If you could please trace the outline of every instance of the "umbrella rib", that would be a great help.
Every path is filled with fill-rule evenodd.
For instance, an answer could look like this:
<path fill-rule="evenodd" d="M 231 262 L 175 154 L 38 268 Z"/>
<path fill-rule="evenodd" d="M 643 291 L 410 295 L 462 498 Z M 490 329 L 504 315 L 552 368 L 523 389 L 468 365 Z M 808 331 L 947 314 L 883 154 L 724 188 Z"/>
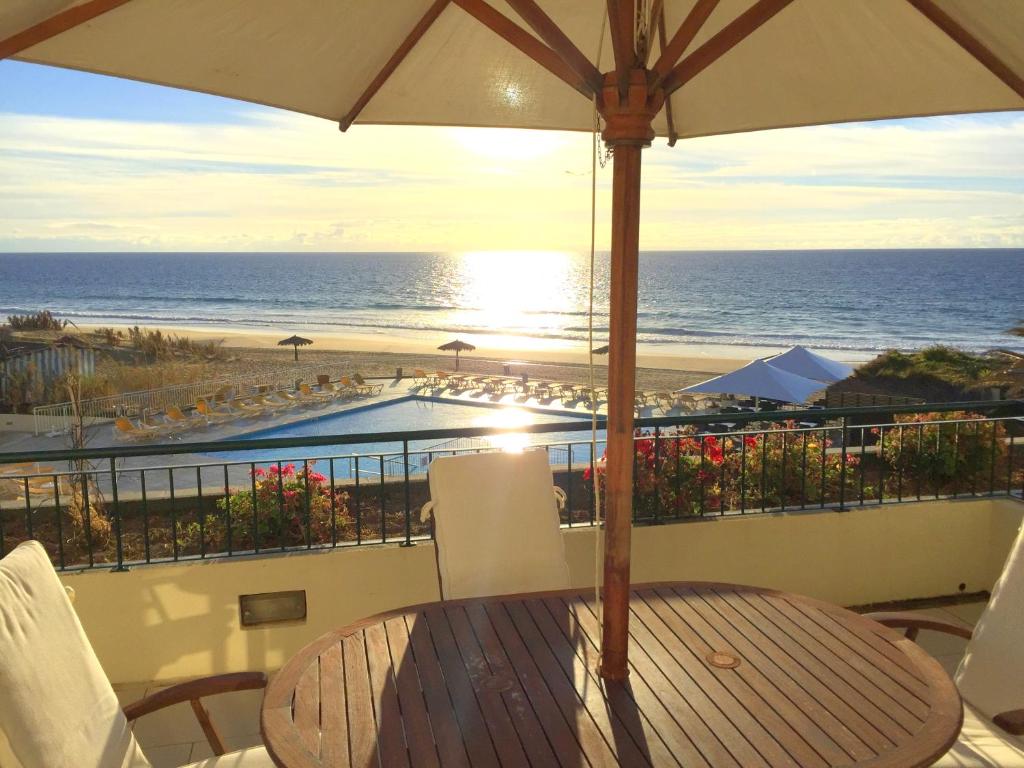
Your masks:
<path fill-rule="evenodd" d="M 625 95 L 628 84 L 629 71 L 637 65 L 637 58 L 634 36 L 635 12 L 634 0 L 607 0 L 609 26 L 616 69 L 616 76 L 620 94 Z"/>
<path fill-rule="evenodd" d="M 924 16 L 1019 96 L 1024 100 L 1024 79 L 1018 75 L 987 47 L 944 11 L 935 4 L 933 0 L 907 0 Z"/>
<path fill-rule="evenodd" d="M 559 54 L 482 0 L 454 0 L 455 4 L 537 63 L 578 91 L 589 99 L 595 95 L 590 83 L 569 66 Z"/>
<path fill-rule="evenodd" d="M 344 132 L 349 128 L 367 104 L 376 94 L 432 25 L 441 13 L 449 4 L 450 0 L 435 0 L 423 16 L 406 37 L 360 96 L 349 111 L 339 120 L 339 129 Z"/>
<path fill-rule="evenodd" d="M 792 2 L 792 0 L 759 0 L 755 4 L 727 25 L 699 48 L 674 67 L 663 80 L 663 87 L 666 97 L 689 81 L 740 43 Z"/>
<path fill-rule="evenodd" d="M 64 32 L 68 31 L 128 2 L 130 0 L 92 0 L 65 10 L 5 39 L 0 42 L 0 60 L 8 58 Z"/>
<path fill-rule="evenodd" d="M 660 20 L 661 50 L 659 57 L 652 68 L 655 78 L 650 87 L 655 88 L 666 77 L 695 38 L 717 6 L 720 0 L 698 0 L 685 18 L 667 46 L 665 42 L 665 23 L 663 6 Z"/>
<path fill-rule="evenodd" d="M 678 134 L 675 128 L 671 102 L 671 97 L 667 96 L 664 102 L 664 106 L 667 126 L 668 140 L 668 146 L 673 147 L 678 139 Z M 658 8 L 659 13 L 655 23 L 658 30 L 660 50 L 665 52 L 666 46 L 666 25 L 663 5 Z M 719 0 L 713 0 L 716 4 Z"/>
<path fill-rule="evenodd" d="M 548 46 L 581 78 L 586 82 L 594 94 L 600 94 L 603 87 L 603 77 L 598 69 L 537 4 L 534 0 L 506 0 L 507 3 Z"/>

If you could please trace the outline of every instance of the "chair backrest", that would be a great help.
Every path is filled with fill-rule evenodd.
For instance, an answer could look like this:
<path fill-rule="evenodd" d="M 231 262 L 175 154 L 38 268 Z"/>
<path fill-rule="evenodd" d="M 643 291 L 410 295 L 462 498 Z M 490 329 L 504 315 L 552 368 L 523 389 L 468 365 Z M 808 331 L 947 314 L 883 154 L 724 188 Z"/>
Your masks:
<path fill-rule="evenodd" d="M 569 576 L 550 466 L 546 452 L 538 449 L 519 453 L 486 453 L 441 457 L 430 463 L 429 475 L 442 594 L 443 599 L 489 596 L 569 588 Z"/>
<path fill-rule="evenodd" d="M 1011 549 L 1002 574 L 992 591 L 988 605 L 977 624 L 955 677 L 958 688 L 966 701 L 983 714 L 989 717 L 1024 706 L 1024 661 L 1021 656 L 1021 648 L 1024 643 L 1024 526 L 1022 526 Z"/>
<path fill-rule="evenodd" d="M 0 562 L 0 724 L 15 756 L 23 766 L 121 768 L 141 768 L 151 766 L 138 745 L 121 710 L 116 696 L 102 669 L 43 547 L 35 541 L 24 542 Z"/>
<path fill-rule="evenodd" d="M 330 380 L 330 376 L 327 374 L 321 374 L 317 375 L 317 384 L 323 386 L 321 385 L 327 384 Z"/>
<path fill-rule="evenodd" d="M 125 417 L 117 417 L 114 423 L 117 430 L 123 433 L 131 434 L 138 431 L 136 427 L 132 424 L 130 420 Z"/>
<path fill-rule="evenodd" d="M 363 385 L 366 383 L 364 379 L 359 372 L 354 373 L 352 377 L 356 384 Z"/>

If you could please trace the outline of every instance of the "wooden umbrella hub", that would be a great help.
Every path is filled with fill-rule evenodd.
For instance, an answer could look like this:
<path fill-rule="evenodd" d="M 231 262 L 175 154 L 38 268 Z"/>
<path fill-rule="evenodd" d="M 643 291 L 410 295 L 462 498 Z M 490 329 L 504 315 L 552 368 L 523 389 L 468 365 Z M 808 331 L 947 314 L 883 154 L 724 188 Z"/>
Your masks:
<path fill-rule="evenodd" d="M 644 147 L 650 146 L 656 135 L 651 123 L 665 103 L 665 92 L 659 84 L 652 88 L 649 84 L 649 72 L 645 69 L 636 68 L 630 71 L 625 92 L 621 91 L 617 72 L 606 73 L 598 109 L 606 124 L 602 134 L 603 140 L 611 146 L 628 145 Z"/>

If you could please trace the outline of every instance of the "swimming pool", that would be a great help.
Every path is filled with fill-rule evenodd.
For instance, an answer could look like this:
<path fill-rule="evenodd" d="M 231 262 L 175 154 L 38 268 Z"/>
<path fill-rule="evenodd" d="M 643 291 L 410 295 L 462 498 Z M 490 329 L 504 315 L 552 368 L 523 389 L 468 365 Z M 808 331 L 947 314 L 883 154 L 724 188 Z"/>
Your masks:
<path fill-rule="evenodd" d="M 423 472 L 432 456 L 457 451 L 495 448 L 517 450 L 533 445 L 551 445 L 551 463 L 566 464 L 569 458 L 567 443 L 586 442 L 591 438 L 588 430 L 533 434 L 514 431 L 516 427 L 550 423 L 577 423 L 590 421 L 587 415 L 537 410 L 515 406 L 498 406 L 434 400 L 412 396 L 247 433 L 230 439 L 294 438 L 350 435 L 375 432 L 411 432 L 443 429 L 500 427 L 511 430 L 502 434 L 476 438 L 458 438 L 451 440 L 410 440 L 410 473 Z M 404 474 L 401 442 L 374 442 L 252 451 L 240 450 L 216 453 L 217 460 L 264 464 L 308 458 L 347 457 L 335 462 L 335 477 L 353 477 L 357 474 Z M 576 465 L 590 462 L 590 445 L 574 445 L 571 449 L 571 462 Z M 603 430 L 598 437 L 603 441 Z"/>

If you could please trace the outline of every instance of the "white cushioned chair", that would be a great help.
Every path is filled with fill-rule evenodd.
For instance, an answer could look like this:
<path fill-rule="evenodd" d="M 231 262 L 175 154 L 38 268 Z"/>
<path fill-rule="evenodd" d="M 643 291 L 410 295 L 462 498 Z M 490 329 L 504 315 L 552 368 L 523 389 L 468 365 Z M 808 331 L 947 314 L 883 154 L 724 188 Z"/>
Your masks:
<path fill-rule="evenodd" d="M 906 637 L 915 638 L 920 630 L 934 630 L 964 637 L 968 640 L 965 655 L 954 677 L 965 704 L 964 723 L 958 742 L 936 765 L 942 768 L 1009 768 L 1024 767 L 1024 629 L 1024 527 L 1022 527 L 1011 550 L 1002 574 L 993 590 L 987 607 L 973 630 L 913 614 L 873 614 L 869 617 L 889 627 L 906 628 Z"/>
<path fill-rule="evenodd" d="M 87 638 L 70 601 L 44 549 L 35 541 L 24 542 L 0 561 L 0 726 L 2 739 L 22 768 L 148 768 L 150 764 L 133 734 L 129 721 L 174 703 L 190 702 L 216 756 L 193 764 L 193 768 L 273 768 L 273 763 L 262 746 L 227 755 L 200 699 L 213 694 L 266 687 L 264 673 L 235 673 L 186 682 L 163 690 L 122 709 L 113 690 Z M 140 652 L 126 647 L 125 652 Z"/>
<path fill-rule="evenodd" d="M 453 599 L 564 589 L 570 587 L 559 515 L 559 503 L 565 496 L 554 484 L 547 454 L 544 450 L 529 450 L 519 453 L 490 452 L 437 458 L 429 466 L 431 501 L 423 507 L 422 519 L 433 513 L 442 598 Z"/>

